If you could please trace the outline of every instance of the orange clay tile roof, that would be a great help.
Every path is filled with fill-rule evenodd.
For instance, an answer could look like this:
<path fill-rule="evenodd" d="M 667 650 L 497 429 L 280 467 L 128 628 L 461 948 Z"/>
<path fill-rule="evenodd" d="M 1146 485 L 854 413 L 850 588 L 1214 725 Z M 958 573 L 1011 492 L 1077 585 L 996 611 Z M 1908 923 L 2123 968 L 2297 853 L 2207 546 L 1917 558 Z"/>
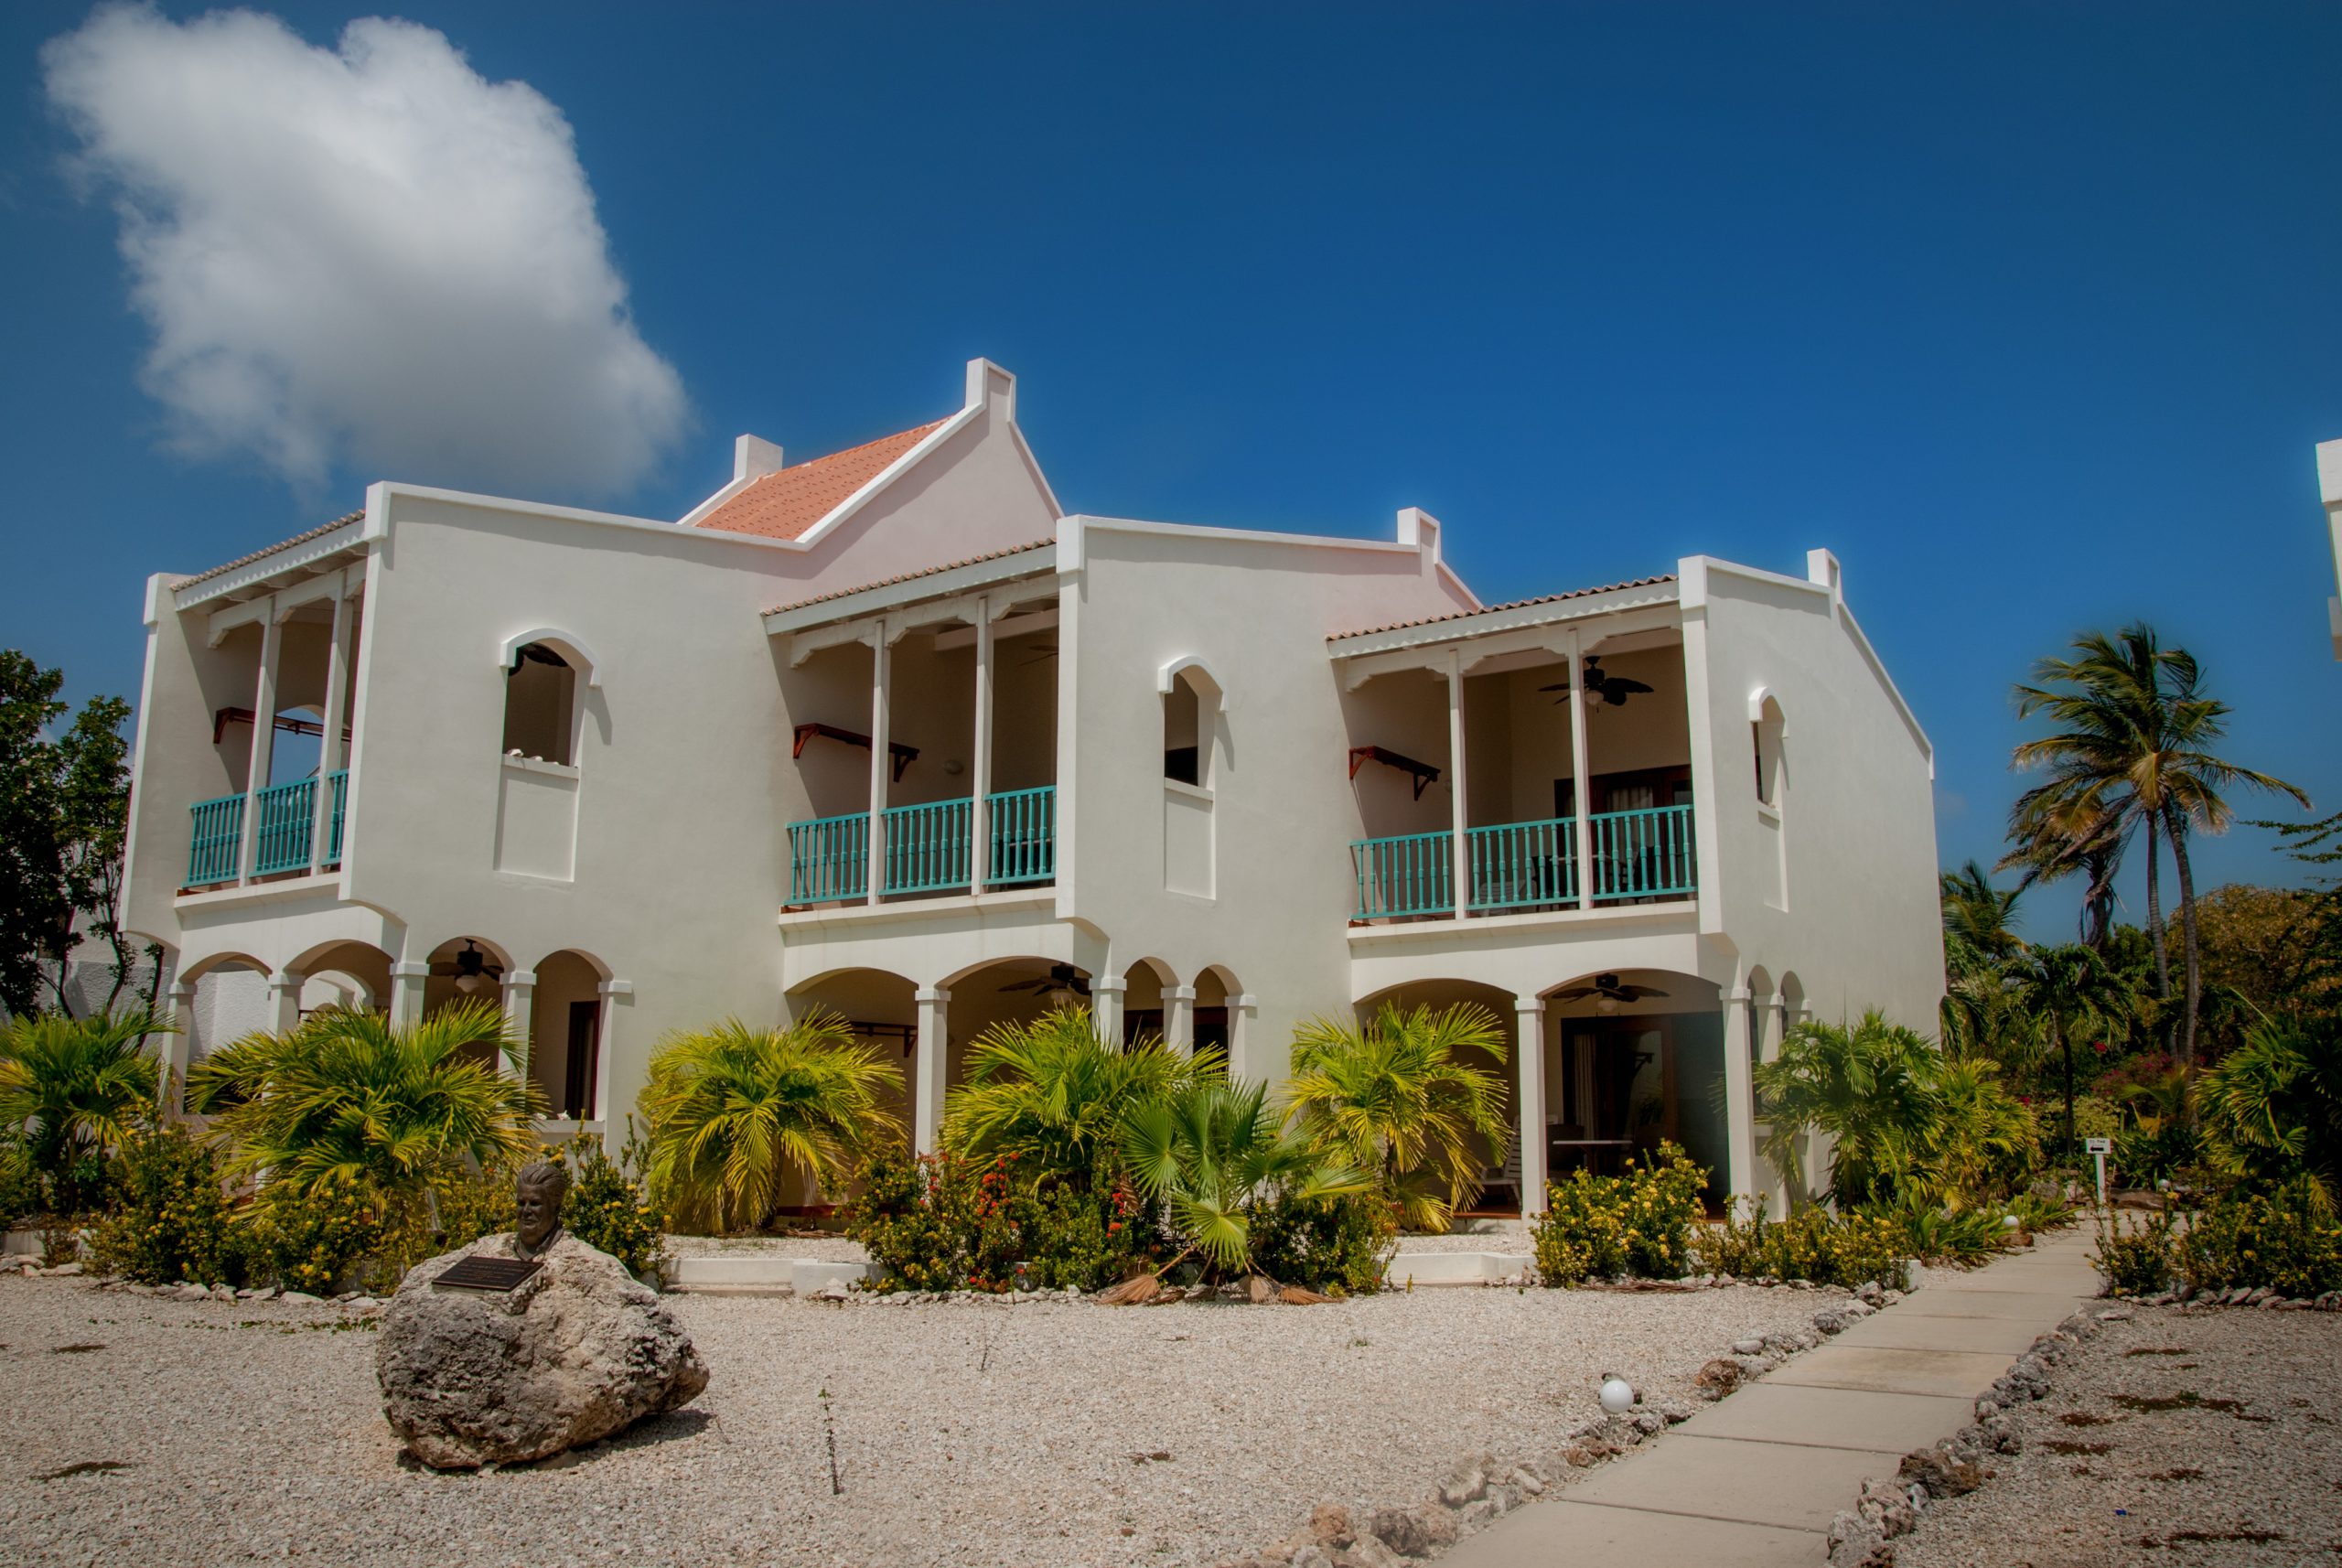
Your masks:
<path fill-rule="evenodd" d="M 1504 611 L 1623 590 L 1662 585 L 1677 580 L 1673 573 L 1618 583 L 1593 586 L 1493 605 L 1417 620 L 1336 634 L 1327 639 L 1332 641 L 1433 625 Z"/>
<path fill-rule="evenodd" d="M 929 567 L 917 569 L 874 582 L 832 591 L 804 600 L 774 607 L 765 611 L 765 615 L 774 615 L 807 607 L 877 588 L 904 583 L 957 569 L 1052 547 L 1058 542 L 1053 538 L 1003 549 Z"/>
<path fill-rule="evenodd" d="M 942 420 L 760 476 L 695 525 L 777 539 L 797 539 L 941 424 Z"/>
<path fill-rule="evenodd" d="M 362 521 L 366 513 L 361 510 L 339 517 L 273 545 L 182 580 L 176 587 L 183 588 L 199 583 L 258 561 L 268 555 L 294 545 L 308 542 L 351 523 Z"/>

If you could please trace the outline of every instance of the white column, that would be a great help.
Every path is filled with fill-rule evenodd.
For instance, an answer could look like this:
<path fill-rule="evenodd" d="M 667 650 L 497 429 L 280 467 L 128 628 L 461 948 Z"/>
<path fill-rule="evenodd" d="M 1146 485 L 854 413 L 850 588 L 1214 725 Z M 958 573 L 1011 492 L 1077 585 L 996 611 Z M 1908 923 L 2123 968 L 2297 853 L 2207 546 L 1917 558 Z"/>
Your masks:
<path fill-rule="evenodd" d="M 333 813 L 331 776 L 344 766 L 343 729 L 346 724 L 348 688 L 349 681 L 353 607 L 345 588 L 334 600 L 317 788 L 310 837 L 310 869 L 314 875 L 328 863 Z"/>
<path fill-rule="evenodd" d="M 992 776 L 994 679 L 994 601 L 989 595 L 978 598 L 974 644 L 975 678 L 972 759 L 971 865 L 970 882 L 972 893 L 982 894 L 989 868 L 989 798 Z"/>
<path fill-rule="evenodd" d="M 1119 1050 L 1123 1043 L 1127 982 L 1115 978 L 1101 978 L 1091 983 L 1091 1011 L 1095 1033 L 1112 1047 Z"/>
<path fill-rule="evenodd" d="M 538 978 L 532 971 L 516 970 L 508 972 L 502 979 L 502 1006 L 512 1037 L 512 1044 L 503 1056 L 502 1066 L 508 1076 L 523 1079 L 533 1077 L 533 989 Z"/>
<path fill-rule="evenodd" d="M 1164 988 L 1166 1044 L 1182 1055 L 1192 1056 L 1194 1047 L 1193 1021 L 1197 991 L 1193 985 L 1180 984 Z"/>
<path fill-rule="evenodd" d="M 1567 639 L 1573 769 L 1574 832 L 1579 908 L 1592 908 L 1595 876 L 1591 856 L 1592 835 L 1589 814 L 1591 795 L 1585 704 L 1584 699 L 1582 644 L 1580 633 L 1573 627 Z"/>
<path fill-rule="evenodd" d="M 424 986 L 429 975 L 429 963 L 401 961 L 391 964 L 392 988 L 388 1022 L 394 1027 L 414 1024 L 422 1019 L 424 1002 Z"/>
<path fill-rule="evenodd" d="M 1723 993 L 1724 1043 L 1728 1162 L 1728 1199 L 1759 1194 L 1754 1139 L 1753 1091 L 1749 1044 L 1749 991 L 1737 984 Z"/>
<path fill-rule="evenodd" d="M 1516 1018 L 1517 1122 L 1520 1154 L 1520 1194 L 1522 1219 L 1544 1212 L 1548 1152 L 1544 1075 L 1544 1000 L 1533 994 L 1516 994 Z"/>
<path fill-rule="evenodd" d="M 1750 1051 L 1754 1062 L 1760 1064 L 1777 1060 L 1781 1044 L 1784 1006 L 1779 991 L 1753 993 Z M 1778 1219 L 1787 1215 L 1790 1195 L 1785 1174 L 1760 1153 L 1769 1132 L 1769 1123 L 1757 1116 L 1752 1082 L 1752 1147 L 1759 1151 L 1757 1169 L 1763 1185 L 1767 1214 Z"/>
<path fill-rule="evenodd" d="M 298 1027 L 300 994 L 306 976 L 279 969 L 269 978 L 271 1031 L 280 1035 L 291 1033 Z"/>
<path fill-rule="evenodd" d="M 866 903 L 874 906 L 881 903 L 884 882 L 885 848 L 883 835 L 883 813 L 886 805 L 891 772 L 889 724 L 891 643 L 888 624 L 882 618 L 874 628 L 872 707 L 870 725 L 871 753 L 867 834 Z"/>
<path fill-rule="evenodd" d="M 196 988 L 193 983 L 177 981 L 167 991 L 169 1020 L 177 1026 L 176 1032 L 158 1036 L 158 1099 L 164 1119 L 176 1120 L 184 1114 L 184 1086 L 192 1047 L 193 1004 Z"/>
<path fill-rule="evenodd" d="M 630 1004 L 634 989 L 631 981 L 620 978 L 600 982 L 596 989 L 601 1003 L 596 1036 L 594 1087 L 587 1103 L 590 1119 L 603 1127 L 601 1136 L 606 1150 L 615 1153 L 620 1141 L 611 1126 L 612 1082 L 616 1055 L 616 1029 L 620 1002 Z"/>
<path fill-rule="evenodd" d="M 1467 832 L 1467 804 L 1464 683 L 1460 650 L 1449 650 L 1446 671 L 1449 714 L 1450 767 L 1452 791 L 1452 918 L 1465 918 L 1469 900 Z"/>
<path fill-rule="evenodd" d="M 922 1155 L 937 1153 L 940 1146 L 940 1126 L 948 1071 L 948 1012 L 951 992 L 939 987 L 921 987 L 916 993 L 918 1028 L 914 1062 L 913 1102 L 914 1153 Z"/>
<path fill-rule="evenodd" d="M 1249 1047 L 1258 1011 L 1257 997 L 1249 993 L 1231 995 L 1227 998 L 1229 1036 L 1228 1056 L 1228 1070 L 1231 1077 L 1251 1076 L 1252 1067 L 1249 1054 Z M 1281 1079 L 1286 1075 L 1282 1067 L 1273 1078 Z"/>
<path fill-rule="evenodd" d="M 263 637 L 253 704 L 252 730 L 242 823 L 239 865 L 239 879 L 249 881 L 255 874 L 259 822 L 258 794 L 268 787 L 273 759 L 273 743 L 282 632 L 273 607 L 263 623 Z"/>

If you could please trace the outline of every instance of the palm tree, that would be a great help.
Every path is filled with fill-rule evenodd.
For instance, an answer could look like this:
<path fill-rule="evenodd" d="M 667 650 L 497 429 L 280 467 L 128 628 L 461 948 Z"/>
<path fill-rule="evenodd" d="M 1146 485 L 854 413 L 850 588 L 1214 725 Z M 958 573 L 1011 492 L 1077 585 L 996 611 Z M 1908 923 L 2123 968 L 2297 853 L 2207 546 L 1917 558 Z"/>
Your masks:
<path fill-rule="evenodd" d="M 489 1003 L 465 1001 L 411 1023 L 394 1025 L 376 1013 L 332 1008 L 315 1013 L 288 1033 L 250 1035 L 197 1062 L 187 1075 L 189 1109 L 213 1117 L 209 1136 L 230 1147 L 231 1173 L 268 1172 L 271 1179 L 305 1191 L 328 1180 L 356 1184 L 384 1193 L 414 1188 L 454 1163 L 486 1164 L 520 1157 L 535 1146 L 533 1122 L 543 1111 L 542 1097 L 525 1077 L 500 1073 L 493 1063 L 519 1048 L 504 1015 Z"/>
<path fill-rule="evenodd" d="M 1083 1184 L 1114 1151 L 1123 1115 L 1133 1104 L 1169 1098 L 1188 1084 L 1224 1070 L 1220 1053 L 1208 1049 L 1189 1058 L 1148 1036 L 1119 1050 L 1097 1035 L 1090 1013 L 1078 1008 L 1060 1008 L 1030 1024 L 1003 1023 L 968 1046 L 964 1083 L 947 1093 L 942 1128 L 943 1145 L 956 1155 L 1010 1155 L 1024 1162 L 1038 1180 L 1054 1175 Z"/>
<path fill-rule="evenodd" d="M 1287 1103 L 1316 1147 L 1375 1176 L 1405 1229 L 1445 1231 L 1456 1204 L 1468 1202 L 1480 1191 L 1481 1144 L 1500 1146 L 1512 1133 L 1505 1115 L 1505 1085 L 1501 1076 L 1466 1059 L 1475 1052 L 1501 1064 L 1509 1051 L 1499 1020 L 1483 1007 L 1461 1004 L 1436 1013 L 1427 1005 L 1407 1012 L 1387 1003 L 1366 1026 L 1319 1016 L 1296 1032 Z M 1521 1194 L 1526 1213 L 1542 1195 Z"/>
<path fill-rule="evenodd" d="M 757 1030 L 732 1018 L 704 1030 L 670 1035 L 654 1056 L 639 1104 L 650 1124 L 649 1174 L 653 1190 L 683 1223 L 712 1222 L 719 1231 L 764 1225 L 778 1212 L 790 1170 L 801 1169 L 824 1187 L 842 1184 L 855 1157 L 876 1138 L 900 1134 L 878 1107 L 881 1091 L 897 1081 L 895 1069 L 872 1047 L 856 1043 L 843 1020 L 822 1015 L 783 1029 Z"/>
<path fill-rule="evenodd" d="M 2052 865 L 2093 842 L 2111 854 L 2135 832 L 2147 842 L 2148 929 L 2157 957 L 2159 995 L 2170 996 L 2158 892 L 2156 839 L 2170 843 L 2178 874 L 2186 972 L 2178 1053 L 2191 1076 L 2195 1070 L 2196 1015 L 2201 983 L 2193 885 L 2186 844 L 2187 829 L 2224 832 L 2234 816 L 2221 791 L 2243 785 L 2306 799 L 2294 785 L 2220 760 L 2206 748 L 2224 733 L 2228 706 L 2203 694 L 2200 668 L 2186 650 L 2164 648 L 2153 628 L 2138 622 L 2113 637 L 2092 631 L 2075 639 L 2075 657 L 2044 659 L 2035 668 L 2035 684 L 2016 687 L 2020 717 L 2047 714 L 2061 731 L 2018 746 L 2013 758 L 2019 768 L 2045 768 L 2048 779 L 2019 800 L 2010 824 L 2021 855 Z"/>
<path fill-rule="evenodd" d="M 1799 1148 L 1804 1134 L 1819 1131 L 1835 1140 L 1828 1194 L 1842 1208 L 1885 1195 L 1914 1158 L 1913 1142 L 1926 1125 L 1926 1076 L 1939 1056 L 1923 1037 L 1873 1010 L 1852 1027 L 1809 1020 L 1788 1030 L 1776 1058 L 1754 1069 L 1759 1115 L 1769 1122 L 1766 1155 L 1796 1186 L 1803 1183 Z"/>
<path fill-rule="evenodd" d="M 2265 1187 L 2300 1181 L 2320 1208 L 2330 1213 L 2342 1191 L 2342 1038 L 2332 1022 L 2269 1021 L 2251 1029 L 2244 1044 L 2207 1072 L 2201 1084 L 2201 1101 L 2209 1126 L 2248 1181 Z"/>
<path fill-rule="evenodd" d="M 2005 892 L 1994 886 L 1980 864 L 1971 860 L 1959 869 L 1939 874 L 1939 897 L 1946 968 L 1946 993 L 1939 1010 L 1946 1049 L 1960 1055 L 2006 1051 L 2009 1018 L 2007 965 L 2026 948 L 2011 923 L 2025 884 Z"/>
<path fill-rule="evenodd" d="M 2074 1085 L 2073 1049 L 2077 1034 L 2126 1025 L 2136 1005 L 2129 986 L 2096 950 L 2076 943 L 2033 949 L 2014 969 L 2017 998 L 2039 1019 L 2047 1034 L 2047 1047 L 2062 1057 L 2066 1146 L 2070 1154 L 2074 1148 Z"/>
<path fill-rule="evenodd" d="M 1181 1251 L 1155 1272 L 1159 1275 L 1190 1253 L 1199 1253 L 1224 1274 L 1242 1272 L 1250 1263 L 1252 1217 L 1263 1205 L 1282 1198 L 1312 1202 L 1371 1190 L 1372 1177 L 1330 1158 L 1298 1130 L 1289 1127 L 1268 1101 L 1266 1083 L 1241 1084 L 1215 1079 L 1190 1084 L 1171 1099 L 1133 1105 L 1124 1118 L 1119 1141 L 1124 1164 L 1143 1193 L 1166 1203 L 1171 1220 L 1187 1240 Z"/>
<path fill-rule="evenodd" d="M 49 1200 L 63 1210 L 80 1207 L 80 1200 L 93 1195 L 82 1173 L 86 1161 L 116 1153 L 156 1103 L 156 1067 L 142 1047 L 148 1034 L 175 1031 L 176 1026 L 140 1010 L 81 1020 L 47 1014 L 21 1014 L 0 1025 L 0 1126 L 12 1132 L 50 1188 Z"/>

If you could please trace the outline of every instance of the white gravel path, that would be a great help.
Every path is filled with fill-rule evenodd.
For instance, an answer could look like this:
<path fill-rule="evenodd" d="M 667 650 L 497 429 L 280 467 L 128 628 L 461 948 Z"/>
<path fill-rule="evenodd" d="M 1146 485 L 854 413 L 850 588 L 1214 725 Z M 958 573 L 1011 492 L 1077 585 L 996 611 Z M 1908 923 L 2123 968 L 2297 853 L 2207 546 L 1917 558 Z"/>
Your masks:
<path fill-rule="evenodd" d="M 1595 1374 L 1618 1371 L 1656 1398 L 1687 1398 L 1689 1374 L 1739 1336 L 1802 1327 L 1831 1294 L 1736 1287 L 1681 1294 L 1432 1289 L 1303 1308 L 1209 1303 L 1115 1310 L 1083 1303 L 837 1304 L 764 1298 L 674 1297 L 714 1377 L 698 1404 L 567 1461 L 481 1476 L 437 1476 L 400 1462 L 379 1412 L 371 1329 L 336 1330 L 337 1308 L 183 1302 L 97 1290 L 82 1280 L 0 1278 L 0 1563 L 216 1564 L 297 1556 L 335 1563 L 505 1564 L 517 1563 L 1205 1564 L 1256 1550 L 1302 1526 L 1316 1502 L 1411 1504 L 1467 1453 L 1542 1454 L 1593 1413 Z M 128 1467 L 41 1479 L 93 1461 Z"/>
<path fill-rule="evenodd" d="M 2138 1306 L 2132 1321 L 2108 1323 L 2051 1373 L 2051 1396 L 2008 1412 L 2024 1443 L 2021 1453 L 1993 1457 L 1993 1477 L 1976 1492 L 1933 1504 L 1912 1534 L 1895 1541 L 1897 1568 L 2220 1568 L 2334 1562 L 2342 1550 L 2342 1315 Z"/>

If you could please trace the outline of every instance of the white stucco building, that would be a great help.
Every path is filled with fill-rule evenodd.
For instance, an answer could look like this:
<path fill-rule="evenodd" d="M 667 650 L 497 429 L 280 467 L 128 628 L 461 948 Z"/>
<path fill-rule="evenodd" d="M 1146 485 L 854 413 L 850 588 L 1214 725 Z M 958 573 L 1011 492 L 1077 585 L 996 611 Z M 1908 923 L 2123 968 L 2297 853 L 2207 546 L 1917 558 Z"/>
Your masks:
<path fill-rule="evenodd" d="M 2326 516 L 2328 541 L 2335 558 L 2337 586 L 2342 586 L 2342 440 L 2317 444 L 2315 451 L 2320 496 Z M 2342 597 L 2328 596 L 2329 631 L 2334 658 L 2342 661 Z"/>
<path fill-rule="evenodd" d="M 532 1047 L 529 1068 L 564 1120 L 609 1128 L 631 1105 L 661 1033 L 734 1015 L 758 1025 L 826 1007 L 902 1055 L 906 1117 L 926 1147 L 967 1042 L 991 1024 L 1085 997 L 1106 1030 L 1225 1044 L 1238 1073 L 1280 1078 L 1295 1025 L 1384 1001 L 1484 1003 L 1513 1035 L 1516 1147 L 1489 1152 L 1499 1205 L 1548 1168 L 1672 1134 L 1745 1192 L 1760 1189 L 1747 1069 L 1792 1016 L 1879 1008 L 1931 1029 L 1941 983 L 1928 743 L 1852 615 L 1835 559 L 1818 550 L 1791 575 L 1693 556 L 1631 583 L 1486 605 L 1445 562 L 1441 524 L 1412 509 L 1378 542 L 1064 515 L 1016 424 L 1014 378 L 979 360 L 949 418 L 808 463 L 742 436 L 732 480 L 679 521 L 639 519 L 382 482 L 350 516 L 209 573 L 149 580 L 126 923 L 170 949 L 182 1007 L 225 971 L 264 975 L 273 1022 L 338 998 L 414 1017 L 464 993 L 500 998 Z"/>

